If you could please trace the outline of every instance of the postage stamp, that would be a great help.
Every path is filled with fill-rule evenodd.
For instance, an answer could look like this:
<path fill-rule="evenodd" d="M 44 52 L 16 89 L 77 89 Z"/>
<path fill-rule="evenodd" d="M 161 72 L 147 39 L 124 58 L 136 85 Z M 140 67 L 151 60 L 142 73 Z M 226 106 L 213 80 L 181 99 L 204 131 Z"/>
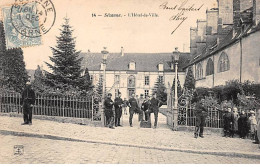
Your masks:
<path fill-rule="evenodd" d="M 3 19 L 5 34 L 6 41 L 6 45 L 7 49 L 15 48 L 20 47 L 27 47 L 31 46 L 40 45 L 42 44 L 41 37 L 32 38 L 24 36 L 16 30 L 12 23 L 11 14 L 11 7 L 4 7 L 3 9 L 2 7 L 3 15 Z"/>
<path fill-rule="evenodd" d="M 38 0 L 31 1 L 25 0 L 15 0 L 15 3 L 10 6 L 2 8 L 3 18 L 4 27 L 6 36 L 6 45 L 7 49 L 19 47 L 28 47 L 42 44 L 42 40 L 41 36 L 47 33 L 51 29 L 55 22 L 56 16 L 55 9 L 53 3 L 49 0 L 44 1 Z"/>

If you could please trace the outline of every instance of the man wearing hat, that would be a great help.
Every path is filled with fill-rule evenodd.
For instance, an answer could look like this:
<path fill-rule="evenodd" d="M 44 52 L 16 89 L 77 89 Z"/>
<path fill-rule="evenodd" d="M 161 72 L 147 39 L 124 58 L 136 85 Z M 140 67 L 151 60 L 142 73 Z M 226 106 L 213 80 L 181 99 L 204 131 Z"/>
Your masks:
<path fill-rule="evenodd" d="M 140 94 L 140 98 L 138 100 L 138 105 L 140 109 L 141 114 L 139 114 L 139 119 L 137 120 L 142 121 L 143 120 L 144 110 L 143 111 L 143 106 L 142 105 L 145 99 L 143 94 Z"/>
<path fill-rule="evenodd" d="M 114 101 L 115 101 L 114 105 L 115 109 L 115 126 L 118 127 L 116 126 L 121 126 L 120 121 L 120 119 L 122 115 L 122 111 L 123 101 L 121 97 L 121 92 L 118 93 L 118 97 L 116 97 Z"/>
<path fill-rule="evenodd" d="M 130 127 L 133 127 L 132 122 L 133 115 L 134 113 L 138 113 L 142 116 L 140 117 L 143 117 L 141 111 L 140 113 L 140 108 L 139 108 L 137 99 L 135 99 L 135 93 L 132 93 L 132 97 L 130 98 L 128 103 L 129 107 L 129 114 L 130 112 L 129 121 Z"/>
<path fill-rule="evenodd" d="M 26 124 L 32 125 L 32 108 L 35 103 L 35 93 L 31 87 L 31 84 L 29 79 L 26 84 L 26 87 L 22 93 L 22 97 L 23 111 L 24 117 L 23 115 L 24 121 L 25 122 L 21 124 L 23 125 L 28 125 Z"/>
<path fill-rule="evenodd" d="M 234 116 L 235 115 L 231 112 L 231 110 L 232 112 L 231 107 L 228 107 L 226 112 L 223 116 L 224 122 L 224 137 L 233 137 L 234 133 L 233 132 Z"/>
<path fill-rule="evenodd" d="M 153 93 L 153 96 L 151 100 L 150 101 L 150 112 L 153 113 L 154 113 L 155 122 L 154 123 L 154 128 L 158 128 L 157 127 L 158 118 L 159 108 L 162 104 L 158 98 L 157 100 L 156 93 Z"/>
<path fill-rule="evenodd" d="M 114 123 L 114 114 L 112 108 L 113 110 L 113 106 L 114 104 L 112 100 L 111 101 L 112 94 L 110 93 L 108 93 L 107 97 L 104 102 L 105 112 L 106 120 L 109 127 L 109 128 L 114 129 L 113 125 Z"/>
<path fill-rule="evenodd" d="M 206 114 L 207 116 L 207 111 L 204 105 L 204 99 L 199 100 L 196 104 L 195 108 L 196 114 L 195 112 L 196 118 L 196 123 L 194 137 L 197 138 L 198 136 L 202 138 L 204 138 L 203 133 L 205 124 Z"/>

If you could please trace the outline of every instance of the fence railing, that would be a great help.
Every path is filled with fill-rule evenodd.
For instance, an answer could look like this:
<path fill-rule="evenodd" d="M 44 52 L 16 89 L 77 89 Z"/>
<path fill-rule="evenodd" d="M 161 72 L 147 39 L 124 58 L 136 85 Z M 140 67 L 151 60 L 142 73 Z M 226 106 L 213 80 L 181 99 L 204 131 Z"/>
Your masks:
<path fill-rule="evenodd" d="M 93 101 L 93 96 L 85 97 L 63 96 L 65 97 L 51 96 L 46 96 L 37 94 L 36 97 L 35 104 L 33 108 L 33 114 L 36 115 L 57 116 L 66 117 L 85 118 L 89 118 L 93 120 L 93 114 L 96 121 L 97 120 L 99 119 L 95 118 L 98 111 L 97 107 L 98 103 L 96 103 L 94 99 Z M 21 95 L 18 93 L 4 93 L 0 94 L 0 112 L 8 113 L 11 112 L 16 112 L 21 113 L 23 109 L 22 106 L 22 102 Z"/>
<path fill-rule="evenodd" d="M 179 125 L 192 126 L 196 126 L 196 118 L 194 108 L 190 106 L 179 106 L 178 109 L 178 123 Z M 207 116 L 205 120 L 205 127 L 218 128 L 223 128 L 223 114 L 221 111 L 217 110 L 214 108 L 209 107 L 207 110 Z"/>

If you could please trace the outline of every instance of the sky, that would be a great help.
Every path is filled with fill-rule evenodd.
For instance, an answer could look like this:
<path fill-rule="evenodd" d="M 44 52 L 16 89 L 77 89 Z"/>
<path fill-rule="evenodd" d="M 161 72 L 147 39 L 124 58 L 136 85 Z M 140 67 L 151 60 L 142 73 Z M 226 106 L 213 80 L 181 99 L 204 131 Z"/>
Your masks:
<path fill-rule="evenodd" d="M 176 46 L 181 51 L 189 52 L 190 27 L 196 27 L 196 19 L 206 19 L 206 10 L 217 7 L 217 0 L 52 0 L 56 11 L 56 19 L 54 24 L 51 28 L 49 32 L 41 36 L 42 40 L 42 45 L 23 48 L 25 61 L 27 69 L 36 69 L 38 64 L 47 70 L 47 68 L 44 62 L 50 62 L 49 58 L 52 54 L 50 47 L 56 46 L 56 36 L 59 36 L 61 26 L 66 16 L 70 19 L 70 25 L 74 28 L 73 36 L 76 37 L 76 49 L 86 53 L 89 49 L 92 52 L 100 52 L 105 46 L 109 52 L 120 52 L 122 46 L 125 52 L 140 53 L 147 53 L 172 52 Z M 156 13 L 159 17 L 128 17 L 128 13 Z M 178 8 L 184 3 L 186 4 L 181 7 L 189 8 L 193 5 L 194 9 L 201 7 L 198 11 L 185 11 L 183 14 Z M 15 0 L 0 0 L 0 7 L 11 6 Z M 179 14 L 186 18 L 180 26 L 176 29 L 182 20 L 169 20 Z M 116 14 L 121 14 L 123 17 L 104 17 L 105 13 Z M 166 6 L 172 8 L 177 5 L 177 8 L 171 10 L 162 8 Z M 101 15 L 103 16 L 92 17 L 92 14 Z M 171 34 L 175 29 L 175 33 Z M 1 20 L 3 15 L 0 15 Z"/>

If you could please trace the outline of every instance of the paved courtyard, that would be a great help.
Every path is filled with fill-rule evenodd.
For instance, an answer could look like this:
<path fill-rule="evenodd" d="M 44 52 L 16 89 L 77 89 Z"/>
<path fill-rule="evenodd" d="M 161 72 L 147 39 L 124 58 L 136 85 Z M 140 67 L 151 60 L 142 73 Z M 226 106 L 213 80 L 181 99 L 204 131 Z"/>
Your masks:
<path fill-rule="evenodd" d="M 204 138 L 193 139 L 193 133 L 189 132 L 173 131 L 166 126 L 166 118 L 160 114 L 159 117 L 159 127 L 156 129 L 147 129 L 139 128 L 137 120 L 137 115 L 134 115 L 134 127 L 129 127 L 128 122 L 128 115 L 124 115 L 123 120 L 123 127 L 118 127 L 115 129 L 88 126 L 33 119 L 33 125 L 21 126 L 22 118 L 14 117 L 0 116 L 0 131 L 13 132 L 18 132 L 26 134 L 32 134 L 40 136 L 56 136 L 66 138 L 82 140 L 86 142 L 81 142 L 62 140 L 48 139 L 48 137 L 41 138 L 31 136 L 15 136 L 11 133 L 8 135 L 0 133 L 0 143 L 1 147 L 0 158 L 0 163 L 167 163 L 256 163 L 260 163 L 260 159 L 229 155 L 230 156 L 221 156 L 216 152 L 224 152 L 252 154 L 260 155 L 260 150 L 256 144 L 253 144 L 251 140 L 244 140 L 237 138 L 224 138 L 217 134 L 206 133 Z M 14 155 L 14 145 L 24 145 L 24 155 Z M 214 152 L 214 154 L 209 154 L 206 152 Z"/>

